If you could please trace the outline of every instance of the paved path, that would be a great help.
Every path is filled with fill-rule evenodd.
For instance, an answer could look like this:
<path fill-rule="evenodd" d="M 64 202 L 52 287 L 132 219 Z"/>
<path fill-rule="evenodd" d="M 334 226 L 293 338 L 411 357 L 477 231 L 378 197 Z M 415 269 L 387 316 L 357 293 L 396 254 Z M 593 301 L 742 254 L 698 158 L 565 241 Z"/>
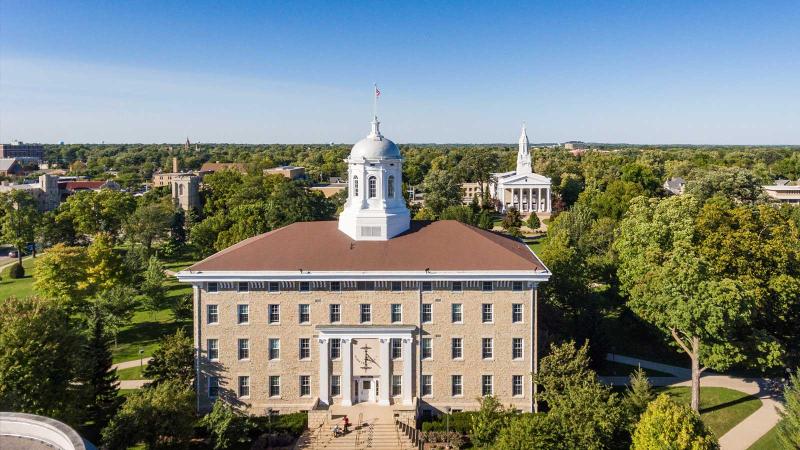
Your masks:
<path fill-rule="evenodd" d="M 115 364 L 112 365 L 112 370 L 115 369 L 120 370 L 140 366 L 140 359 L 135 360 L 127 361 Z M 146 357 L 141 360 L 144 365 L 148 364 L 152 357 Z"/>
<path fill-rule="evenodd" d="M 721 450 L 746 450 L 761 437 L 776 425 L 780 419 L 778 411 L 783 409 L 781 398 L 782 386 L 779 381 L 761 378 L 741 378 L 705 372 L 701 377 L 701 386 L 710 387 L 724 387 L 752 395 L 762 400 L 762 406 L 756 411 L 719 438 Z M 607 354 L 607 360 L 672 374 L 674 377 L 655 377 L 649 379 L 654 386 L 691 386 L 691 370 L 683 368 L 615 354 Z M 627 384 L 629 380 L 625 377 L 600 377 L 605 383 L 620 385 Z"/>
<path fill-rule="evenodd" d="M 119 380 L 120 385 L 119 388 L 122 389 L 141 389 L 145 384 L 150 382 L 152 380 Z"/>

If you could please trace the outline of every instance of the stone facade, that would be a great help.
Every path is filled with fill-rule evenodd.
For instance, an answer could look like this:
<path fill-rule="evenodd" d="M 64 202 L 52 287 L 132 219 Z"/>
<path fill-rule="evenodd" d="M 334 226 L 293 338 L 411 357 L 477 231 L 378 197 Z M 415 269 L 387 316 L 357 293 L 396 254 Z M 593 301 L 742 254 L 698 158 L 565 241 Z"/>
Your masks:
<path fill-rule="evenodd" d="M 503 403 L 524 411 L 531 411 L 532 331 L 530 318 L 533 283 L 494 281 L 492 291 L 484 291 L 482 281 L 462 281 L 463 291 L 454 293 L 451 282 L 431 281 L 431 291 L 423 291 L 423 283 L 415 281 L 403 281 L 401 291 L 392 291 L 392 282 L 376 282 L 375 290 L 359 290 L 356 282 L 341 281 L 341 292 L 331 291 L 329 282 L 310 282 L 308 292 L 300 292 L 300 283 L 283 281 L 278 292 L 268 292 L 269 281 L 247 283 L 247 292 L 238 292 L 239 282 L 218 283 L 209 290 L 209 282 L 195 285 L 195 343 L 198 347 L 200 379 L 198 407 L 202 412 L 210 409 L 213 399 L 209 397 L 209 377 L 219 377 L 219 397 L 248 408 L 251 413 L 262 414 L 270 409 L 283 413 L 310 410 L 319 397 L 322 402 L 331 385 L 320 387 L 320 363 L 321 335 L 333 328 L 358 331 L 380 326 L 411 329 L 411 351 L 391 360 L 389 375 L 407 375 L 404 357 L 410 354 L 412 379 L 401 387 L 411 389 L 411 394 L 391 395 L 391 405 L 399 405 L 408 399 L 419 402 L 420 410 L 475 409 L 482 394 L 482 375 L 493 376 L 493 392 Z M 363 338 L 353 335 L 351 351 L 352 376 L 369 375 L 382 382 L 378 390 L 391 387 L 391 382 L 382 378 L 382 349 L 389 348 L 374 337 Z M 343 358 L 347 353 L 343 347 L 339 359 L 326 359 L 329 374 L 341 376 L 340 394 L 331 396 L 330 403 L 340 405 L 344 399 Z M 452 359 L 451 338 L 462 338 L 463 358 Z M 280 339 L 280 358 L 269 360 L 269 338 Z M 269 397 L 269 376 L 280 376 L 280 396 Z M 458 397 L 451 395 L 452 375 L 461 375 L 463 391 Z M 432 358 L 421 359 L 421 338 L 431 338 Z M 217 339 L 219 358 L 213 362 L 208 359 L 208 339 Z M 269 305 L 280 305 L 280 323 L 268 324 Z M 248 339 L 249 358 L 242 360 L 238 358 L 238 339 Z M 249 396 L 238 396 L 239 376 L 249 376 Z M 371 323 L 360 323 L 360 304 L 371 304 Z M 493 358 L 483 359 L 482 338 L 492 338 Z M 512 359 L 512 338 L 522 338 L 522 358 Z M 431 375 L 431 395 L 420 396 L 422 375 Z M 522 395 L 512 396 L 512 375 L 522 376 Z M 489 324 L 482 321 L 482 304 L 492 304 L 493 319 Z M 341 321 L 334 323 L 330 322 L 330 304 L 340 304 Z M 422 304 L 431 304 L 433 319 L 428 323 L 422 323 Z M 461 304 L 463 320 L 454 324 L 451 318 L 453 304 Z M 300 359 L 300 339 L 309 339 L 309 359 Z M 391 304 L 401 305 L 402 315 L 401 322 L 392 322 Z M 309 376 L 310 388 L 307 395 L 300 395 L 300 376 Z M 522 305 L 521 323 L 512 322 L 512 304 Z M 247 323 L 238 323 L 238 305 L 247 305 Z M 300 304 L 309 306 L 309 321 L 300 323 Z M 217 323 L 209 323 L 208 305 L 217 305 Z M 350 380 L 352 403 L 359 402 L 356 388 Z"/>

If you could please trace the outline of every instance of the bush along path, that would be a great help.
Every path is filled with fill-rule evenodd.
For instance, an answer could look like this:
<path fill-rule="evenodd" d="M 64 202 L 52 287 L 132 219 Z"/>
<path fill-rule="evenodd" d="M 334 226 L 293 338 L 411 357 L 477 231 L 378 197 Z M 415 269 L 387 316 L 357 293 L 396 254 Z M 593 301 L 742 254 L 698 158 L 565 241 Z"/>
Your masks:
<path fill-rule="evenodd" d="M 780 420 L 779 411 L 784 410 L 781 402 L 782 382 L 764 378 L 741 378 L 704 372 L 701 377 L 701 387 L 721 387 L 736 390 L 753 396 L 761 400 L 762 406 L 719 438 L 721 450 L 746 450 L 760 438 L 774 427 Z M 615 362 L 664 372 L 674 375 L 670 377 L 654 377 L 649 379 L 653 386 L 691 386 L 691 371 L 688 369 L 616 354 L 608 354 L 606 359 Z M 606 384 L 625 385 L 629 381 L 627 377 L 600 377 Z"/>

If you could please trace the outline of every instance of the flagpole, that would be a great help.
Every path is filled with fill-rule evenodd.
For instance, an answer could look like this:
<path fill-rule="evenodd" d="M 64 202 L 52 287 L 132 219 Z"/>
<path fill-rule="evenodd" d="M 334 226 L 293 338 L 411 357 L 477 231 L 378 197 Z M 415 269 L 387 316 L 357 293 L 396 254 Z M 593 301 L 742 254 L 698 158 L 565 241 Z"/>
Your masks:
<path fill-rule="evenodd" d="M 378 92 L 376 83 L 374 83 L 373 96 L 373 114 L 374 118 L 377 118 L 377 92 Z"/>

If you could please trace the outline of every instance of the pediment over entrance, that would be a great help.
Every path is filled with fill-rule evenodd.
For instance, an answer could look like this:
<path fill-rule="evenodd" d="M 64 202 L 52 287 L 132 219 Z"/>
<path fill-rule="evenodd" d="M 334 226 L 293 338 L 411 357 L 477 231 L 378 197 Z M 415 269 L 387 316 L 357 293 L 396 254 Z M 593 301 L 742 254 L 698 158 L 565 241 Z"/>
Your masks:
<path fill-rule="evenodd" d="M 541 185 L 545 185 L 549 186 L 551 182 L 550 178 L 537 174 L 525 174 L 527 175 L 511 176 L 501 180 L 502 184 L 507 187 L 516 186 Z"/>

